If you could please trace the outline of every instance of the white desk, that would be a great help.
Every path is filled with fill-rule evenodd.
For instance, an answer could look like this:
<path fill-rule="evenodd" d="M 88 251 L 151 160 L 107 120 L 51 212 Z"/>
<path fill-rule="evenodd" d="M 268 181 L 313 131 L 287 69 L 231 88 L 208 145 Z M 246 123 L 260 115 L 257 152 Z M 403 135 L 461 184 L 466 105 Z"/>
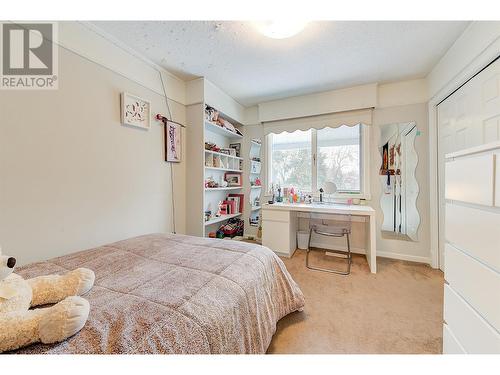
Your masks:
<path fill-rule="evenodd" d="M 369 206 L 334 204 L 302 204 L 275 203 L 262 205 L 262 219 L 263 231 L 262 244 L 280 255 L 290 257 L 292 256 L 296 249 L 296 237 L 298 218 L 298 212 L 333 214 L 343 214 L 366 217 L 367 232 L 365 249 L 367 261 L 372 273 L 376 273 L 376 223 L 375 210 Z"/>

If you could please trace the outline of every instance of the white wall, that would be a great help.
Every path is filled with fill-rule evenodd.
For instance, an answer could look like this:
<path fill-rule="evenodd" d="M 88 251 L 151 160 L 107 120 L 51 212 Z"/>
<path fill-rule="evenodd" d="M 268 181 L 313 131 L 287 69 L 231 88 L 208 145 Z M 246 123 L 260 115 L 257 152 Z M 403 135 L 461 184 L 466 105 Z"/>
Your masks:
<path fill-rule="evenodd" d="M 149 131 L 120 125 L 120 92 L 127 91 L 151 101 L 153 112 L 166 113 L 165 97 L 147 87 L 146 82 L 136 82 L 63 48 L 59 48 L 59 89 L 52 91 L 0 91 L 0 242 L 5 253 L 15 256 L 21 264 L 49 258 L 150 232 L 167 232 L 172 230 L 170 175 L 170 165 L 164 162 L 163 128 L 154 121 Z M 185 226 L 185 162 L 173 165 L 175 192 L 177 232 L 183 233 Z M 185 122 L 185 107 L 175 101 L 169 100 L 174 120 Z M 152 71 L 143 63 L 145 77 Z M 64 40 L 64 27 L 59 33 Z M 133 69 L 142 71 L 138 63 Z"/>
<path fill-rule="evenodd" d="M 64 47 L 84 57 L 96 62 L 125 77 L 132 81 L 144 86 L 157 93 L 163 96 L 163 91 L 158 71 L 162 71 L 164 82 L 168 97 L 172 100 L 185 105 L 186 103 L 186 83 L 171 73 L 161 68 L 141 55 L 137 53 L 117 39 L 97 27 L 91 23 L 78 21 L 76 22 L 59 22 L 59 44 Z"/>
<path fill-rule="evenodd" d="M 382 108 L 399 106 L 418 103 L 426 103 L 428 100 L 428 87 L 426 79 L 418 79 L 414 80 L 402 81 L 378 85 L 378 102 L 375 108 Z"/>
<path fill-rule="evenodd" d="M 260 122 L 264 122 L 318 115 L 346 111 L 375 107 L 377 103 L 377 84 L 367 84 L 353 87 L 293 97 L 258 104 Z"/>
<path fill-rule="evenodd" d="M 441 59 L 438 64 L 434 67 L 427 77 L 430 98 L 440 95 L 446 95 L 455 89 L 483 67 L 487 63 L 492 60 L 500 54 L 500 21 L 474 21 L 469 26 Z"/>

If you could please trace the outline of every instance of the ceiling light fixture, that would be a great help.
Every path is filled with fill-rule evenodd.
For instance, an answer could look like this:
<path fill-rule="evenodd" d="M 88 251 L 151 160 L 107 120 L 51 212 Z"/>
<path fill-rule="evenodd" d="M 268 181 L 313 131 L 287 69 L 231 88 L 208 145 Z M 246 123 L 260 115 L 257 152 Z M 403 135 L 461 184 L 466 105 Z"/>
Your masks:
<path fill-rule="evenodd" d="M 255 26 L 259 32 L 268 37 L 278 39 L 283 39 L 291 37 L 299 33 L 304 29 L 308 22 L 307 21 L 281 20 L 276 21 L 265 21 L 255 22 Z"/>

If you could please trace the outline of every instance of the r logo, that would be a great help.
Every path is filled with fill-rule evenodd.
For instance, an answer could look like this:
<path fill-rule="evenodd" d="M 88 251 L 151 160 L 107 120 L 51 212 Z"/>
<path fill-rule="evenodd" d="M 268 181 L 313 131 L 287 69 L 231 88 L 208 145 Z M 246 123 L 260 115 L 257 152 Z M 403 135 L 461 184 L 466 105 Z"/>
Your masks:
<path fill-rule="evenodd" d="M 17 24 L 11 23 L 4 23 L 2 31 L 2 73 L 4 76 L 13 75 L 19 76 L 28 75 L 53 75 L 53 25 L 49 23 Z"/>

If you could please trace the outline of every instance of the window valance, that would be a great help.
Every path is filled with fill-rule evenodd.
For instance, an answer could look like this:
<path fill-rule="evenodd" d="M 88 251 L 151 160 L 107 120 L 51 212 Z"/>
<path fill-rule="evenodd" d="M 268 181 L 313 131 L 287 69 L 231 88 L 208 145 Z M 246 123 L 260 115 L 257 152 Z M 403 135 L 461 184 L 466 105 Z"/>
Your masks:
<path fill-rule="evenodd" d="M 267 135 L 272 133 L 277 134 L 284 132 L 293 132 L 297 130 L 307 130 L 312 128 L 319 129 L 326 127 L 336 128 L 344 125 L 349 126 L 354 126 L 358 124 L 371 125 L 372 123 L 372 116 L 373 108 L 333 113 L 329 114 L 288 119 L 275 121 L 263 122 L 264 134 Z"/>

